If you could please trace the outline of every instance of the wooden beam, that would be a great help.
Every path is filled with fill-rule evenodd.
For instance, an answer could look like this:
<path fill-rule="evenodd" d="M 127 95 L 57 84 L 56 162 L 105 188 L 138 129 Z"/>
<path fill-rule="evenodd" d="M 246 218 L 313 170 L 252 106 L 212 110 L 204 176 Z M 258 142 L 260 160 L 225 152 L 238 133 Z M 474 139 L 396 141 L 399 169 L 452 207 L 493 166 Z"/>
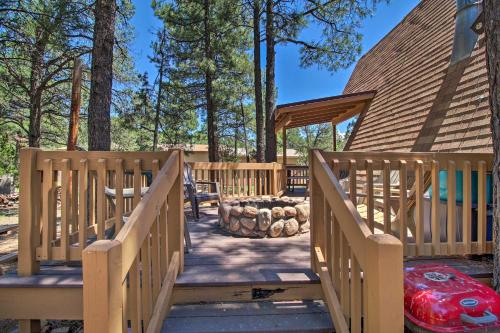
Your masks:
<path fill-rule="evenodd" d="M 275 133 L 277 133 L 280 129 L 284 128 L 289 125 L 292 120 L 292 118 L 290 114 L 286 115 L 277 122 L 275 126 Z"/>
<path fill-rule="evenodd" d="M 326 106 L 333 106 L 358 102 L 370 100 L 375 96 L 375 92 L 368 92 L 361 94 L 338 96 L 326 99 L 315 101 L 307 101 L 295 103 L 292 105 L 282 105 L 278 106 L 278 112 L 282 113 L 299 110 L 310 109 L 316 107 L 316 108 Z"/>
<path fill-rule="evenodd" d="M 83 320 L 83 292 L 81 287 L 59 287 L 55 284 L 51 286 L 29 287 L 24 286 L 9 288 L 0 288 L 0 319 L 7 319 L 28 320 L 43 318 L 51 318 L 55 320 Z"/>
<path fill-rule="evenodd" d="M 357 105 L 354 109 L 353 109 L 334 117 L 331 121 L 337 124 L 342 122 L 346 120 L 355 116 L 356 115 L 361 113 L 366 105 L 365 103 Z"/>

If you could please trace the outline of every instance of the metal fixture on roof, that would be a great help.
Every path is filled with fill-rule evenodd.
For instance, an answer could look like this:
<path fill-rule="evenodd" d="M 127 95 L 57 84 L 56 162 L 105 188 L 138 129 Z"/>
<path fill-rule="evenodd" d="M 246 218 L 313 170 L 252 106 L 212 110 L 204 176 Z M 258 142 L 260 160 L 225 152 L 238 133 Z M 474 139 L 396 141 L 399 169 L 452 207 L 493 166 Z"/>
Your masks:
<path fill-rule="evenodd" d="M 481 1 L 471 0 L 456 0 L 456 5 L 457 11 L 456 16 L 454 40 L 450 64 L 452 65 L 470 56 L 474 48 L 477 41 L 478 35 L 473 29 L 482 10 Z"/>

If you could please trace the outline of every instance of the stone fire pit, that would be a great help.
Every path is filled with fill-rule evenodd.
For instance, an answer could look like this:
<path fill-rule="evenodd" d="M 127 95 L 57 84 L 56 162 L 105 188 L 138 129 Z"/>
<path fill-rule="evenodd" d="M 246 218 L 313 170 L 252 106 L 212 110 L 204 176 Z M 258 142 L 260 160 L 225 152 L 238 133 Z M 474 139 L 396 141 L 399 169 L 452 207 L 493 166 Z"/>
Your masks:
<path fill-rule="evenodd" d="M 220 227 L 232 234 L 248 237 L 270 237 L 274 238 L 279 237 L 288 237 L 309 231 L 309 202 L 304 200 L 295 198 L 262 196 L 257 198 L 249 198 L 234 200 L 230 200 L 222 202 L 219 208 L 219 223 Z"/>

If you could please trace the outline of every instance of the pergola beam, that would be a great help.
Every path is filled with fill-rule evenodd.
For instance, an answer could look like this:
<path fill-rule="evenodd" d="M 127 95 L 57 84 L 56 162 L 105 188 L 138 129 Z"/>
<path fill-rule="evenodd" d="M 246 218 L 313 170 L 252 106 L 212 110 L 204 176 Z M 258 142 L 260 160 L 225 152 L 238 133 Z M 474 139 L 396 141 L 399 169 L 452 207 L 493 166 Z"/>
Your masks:
<path fill-rule="evenodd" d="M 276 133 L 282 129 L 294 128 L 323 123 L 331 123 L 335 125 L 352 117 L 361 112 L 371 101 L 375 95 L 376 91 L 368 91 L 353 94 L 343 95 L 324 98 L 279 105 L 276 112 L 275 118 L 276 124 L 275 129 Z"/>

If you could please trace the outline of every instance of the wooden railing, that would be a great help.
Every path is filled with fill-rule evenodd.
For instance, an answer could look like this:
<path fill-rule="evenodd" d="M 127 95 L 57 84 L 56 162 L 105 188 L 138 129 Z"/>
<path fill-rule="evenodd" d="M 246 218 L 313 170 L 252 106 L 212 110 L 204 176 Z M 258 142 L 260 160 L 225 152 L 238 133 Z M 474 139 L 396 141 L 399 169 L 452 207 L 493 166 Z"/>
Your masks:
<path fill-rule="evenodd" d="M 338 181 L 338 169 L 324 160 L 331 162 L 330 155 L 313 149 L 310 156 L 311 194 L 311 250 L 312 268 L 318 273 L 331 316 L 337 332 L 403 332 L 403 247 L 399 240 L 388 234 L 374 234 L 367 224 L 362 218 Z"/>
<path fill-rule="evenodd" d="M 231 197 L 244 197 L 262 195 L 275 195 L 284 190 L 283 174 L 284 170 L 282 165 L 277 163 L 240 163 L 218 162 L 193 162 L 191 164 L 193 171 L 193 176 L 196 181 L 217 181 L 219 184 L 221 195 L 226 198 Z"/>
<path fill-rule="evenodd" d="M 335 152 L 322 154 L 339 172 L 344 189 L 358 209 L 371 231 L 377 229 L 381 232 L 390 233 L 399 238 L 404 246 L 405 256 L 456 255 L 492 253 L 492 232 L 491 219 L 488 219 L 490 187 L 489 181 L 492 168 L 492 154 L 464 153 L 417 153 Z"/>
<path fill-rule="evenodd" d="M 46 151 L 31 148 L 21 150 L 20 158 L 19 262 L 18 269 L 19 275 L 31 275 L 37 271 L 40 261 L 48 260 L 55 261 L 81 261 L 83 249 L 92 241 L 112 237 L 119 232 L 123 224 L 123 217 L 140 201 L 142 188 L 147 185 L 147 173 L 155 173 L 165 162 L 172 152 L 84 152 Z M 116 197 L 112 201 L 106 197 L 105 190 L 106 185 L 116 191 Z M 133 197 L 124 199 L 123 188 L 132 188 L 134 193 Z"/>
<path fill-rule="evenodd" d="M 143 199 L 139 201 L 125 224 L 113 240 L 102 240 L 95 242 L 86 248 L 83 253 L 83 305 L 85 332 L 126 332 L 129 326 L 132 332 L 158 332 L 170 306 L 172 291 L 177 274 L 183 270 L 184 255 L 183 228 L 183 153 L 178 151 L 172 151 L 160 171 L 157 167 L 158 163 L 153 164 L 153 182 Z"/>

